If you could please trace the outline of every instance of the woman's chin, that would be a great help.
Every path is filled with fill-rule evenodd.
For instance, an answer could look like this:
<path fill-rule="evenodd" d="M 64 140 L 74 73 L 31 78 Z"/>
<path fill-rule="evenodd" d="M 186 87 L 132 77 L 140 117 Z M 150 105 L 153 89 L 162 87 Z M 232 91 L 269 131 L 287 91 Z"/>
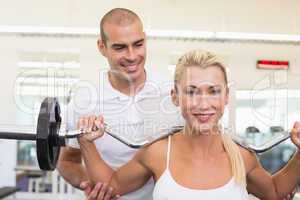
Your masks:
<path fill-rule="evenodd" d="M 202 124 L 197 123 L 192 126 L 191 130 L 193 134 L 202 135 L 206 135 L 213 134 L 217 132 L 219 132 L 215 130 L 217 130 L 217 126 L 215 124 L 205 123 L 200 123 Z"/>

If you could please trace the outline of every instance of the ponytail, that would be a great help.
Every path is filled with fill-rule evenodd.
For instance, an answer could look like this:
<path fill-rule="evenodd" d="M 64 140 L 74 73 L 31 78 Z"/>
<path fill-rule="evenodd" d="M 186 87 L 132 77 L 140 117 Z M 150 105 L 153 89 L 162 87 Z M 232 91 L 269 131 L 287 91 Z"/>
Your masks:
<path fill-rule="evenodd" d="M 238 145 L 234 142 L 229 134 L 225 132 L 225 133 L 220 134 L 222 135 L 222 139 L 224 146 L 225 150 L 228 154 L 231 166 L 231 171 L 236 183 L 246 185 L 246 174 L 245 167 L 244 163 L 243 158 L 239 149 Z"/>

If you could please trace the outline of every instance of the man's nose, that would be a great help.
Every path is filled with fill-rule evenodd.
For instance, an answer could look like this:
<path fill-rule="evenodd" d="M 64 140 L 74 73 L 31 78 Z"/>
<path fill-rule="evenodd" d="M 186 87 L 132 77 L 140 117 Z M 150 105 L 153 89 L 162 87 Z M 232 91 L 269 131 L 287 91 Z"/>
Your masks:
<path fill-rule="evenodd" d="M 128 61 L 134 61 L 136 58 L 136 54 L 135 50 L 131 47 L 129 47 L 127 51 L 126 58 Z"/>

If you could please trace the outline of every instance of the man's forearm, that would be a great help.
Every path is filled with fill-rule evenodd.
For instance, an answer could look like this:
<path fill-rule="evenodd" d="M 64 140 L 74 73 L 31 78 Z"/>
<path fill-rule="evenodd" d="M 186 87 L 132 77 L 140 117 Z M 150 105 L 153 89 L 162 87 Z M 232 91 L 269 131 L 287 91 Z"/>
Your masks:
<path fill-rule="evenodd" d="M 273 181 L 276 187 L 277 192 L 280 197 L 284 197 L 292 192 L 298 184 L 300 180 L 300 154 L 298 150 L 293 156 L 292 158 L 285 167 L 275 174 L 273 176 Z"/>
<path fill-rule="evenodd" d="M 74 187 L 79 188 L 81 182 L 84 181 L 88 180 L 88 177 L 85 170 L 84 166 L 80 163 L 75 163 L 71 161 L 59 161 L 57 168 L 61 176 L 69 183 Z"/>

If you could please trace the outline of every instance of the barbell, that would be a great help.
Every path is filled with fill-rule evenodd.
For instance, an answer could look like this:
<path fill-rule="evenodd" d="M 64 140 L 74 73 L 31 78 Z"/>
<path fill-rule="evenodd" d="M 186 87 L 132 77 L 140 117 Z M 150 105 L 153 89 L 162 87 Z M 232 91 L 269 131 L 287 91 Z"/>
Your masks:
<path fill-rule="evenodd" d="M 59 136 L 60 124 L 61 126 L 60 106 L 57 98 L 46 97 L 43 101 L 40 107 L 38 118 L 36 134 L 23 133 L 17 132 L 0 132 L 0 139 L 27 140 L 36 141 L 36 146 L 37 158 L 40 170 L 53 171 L 56 167 L 61 147 L 66 145 L 66 139 L 75 139 L 82 134 L 84 134 L 82 130 L 69 131 Z M 146 137 L 141 141 L 133 141 L 128 138 L 124 135 L 113 132 L 107 124 L 105 124 L 104 131 L 111 136 L 123 143 L 132 148 L 139 148 L 143 146 L 148 145 L 154 142 L 171 134 L 173 134 L 183 129 L 183 126 L 175 126 L 171 128 L 162 130 L 162 131 L 159 135 Z M 246 143 L 242 138 L 233 135 L 233 140 L 238 144 L 252 151 L 257 153 L 261 153 L 266 151 L 270 149 L 289 138 L 290 134 L 287 132 L 282 132 L 281 136 L 274 139 L 260 146 L 256 146 L 251 144 Z"/>
<path fill-rule="evenodd" d="M 36 134 L 32 134 L 16 132 L 0 132 L 0 138 L 3 139 L 28 140 L 36 141 L 36 149 L 38 162 L 40 169 L 45 170 L 54 170 L 57 162 L 61 146 L 65 146 L 65 138 L 68 138 L 68 135 L 63 136 L 59 136 L 59 131 L 61 123 L 60 111 L 60 107 L 58 102 L 56 98 L 45 98 L 40 107 L 37 125 Z"/>
<path fill-rule="evenodd" d="M 36 150 L 38 163 L 41 170 L 52 171 L 56 168 L 57 163 L 60 151 L 60 147 L 66 146 L 66 139 L 75 139 L 82 134 L 83 134 L 83 130 L 75 130 L 66 132 L 59 135 L 60 125 L 61 125 L 60 106 L 57 98 L 46 97 L 42 102 L 40 108 L 37 125 L 36 134 L 31 133 L 11 132 L 0 132 L 0 139 L 27 140 L 36 141 Z M 121 135 L 115 134 L 111 131 L 107 124 L 105 124 L 104 131 L 121 142 L 132 148 L 140 148 L 140 147 L 148 144 L 153 141 L 146 140 L 141 143 L 136 143 L 131 141 L 127 138 Z M 181 130 L 181 127 L 174 127 L 169 130 L 173 130 L 172 134 L 177 130 Z"/>

